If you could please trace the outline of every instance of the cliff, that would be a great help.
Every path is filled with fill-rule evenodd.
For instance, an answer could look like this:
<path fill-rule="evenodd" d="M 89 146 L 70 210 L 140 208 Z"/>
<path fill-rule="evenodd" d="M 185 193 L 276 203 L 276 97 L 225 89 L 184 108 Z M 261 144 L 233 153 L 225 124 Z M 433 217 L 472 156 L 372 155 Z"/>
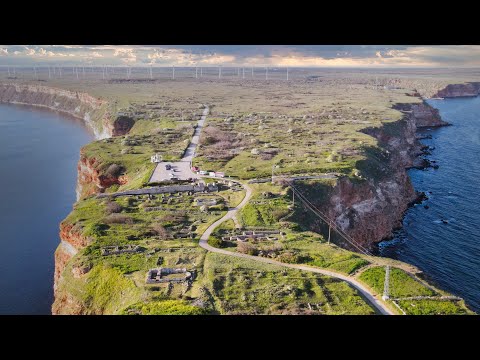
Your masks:
<path fill-rule="evenodd" d="M 122 185 L 126 184 L 128 181 L 127 177 L 121 175 L 117 176 L 113 174 L 109 174 L 101 170 L 100 165 L 96 158 L 91 158 L 87 157 L 82 149 L 80 153 L 80 159 L 77 166 L 77 173 L 78 171 L 76 191 L 78 200 L 83 197 L 94 194 L 104 192 L 105 189 L 115 184 Z"/>
<path fill-rule="evenodd" d="M 444 89 L 439 90 L 434 96 L 435 97 L 447 98 L 462 97 L 474 97 L 479 95 L 480 91 L 480 83 L 476 82 L 470 82 L 472 83 L 456 84 L 451 84 L 447 85 Z"/>
<path fill-rule="evenodd" d="M 0 102 L 33 106 L 46 108 L 76 117 L 82 119 L 90 130 L 92 131 L 97 139 L 102 139 L 111 136 L 111 122 L 109 113 L 107 111 L 107 101 L 96 98 L 86 93 L 78 92 L 74 92 L 62 89 L 38 85 L 11 83 L 0 83 Z"/>
<path fill-rule="evenodd" d="M 405 112 L 403 119 L 397 122 L 384 124 L 381 128 L 368 128 L 364 132 L 376 138 L 378 142 L 379 149 L 366 149 L 367 159 L 358 162 L 357 166 L 361 180 L 344 177 L 338 180 L 336 185 L 326 190 L 327 195 L 313 202 L 331 219 L 334 219 L 339 226 L 357 242 L 368 248 L 374 244 L 392 236 L 393 230 L 401 227 L 404 212 L 410 204 L 418 199 L 419 195 L 415 191 L 406 170 L 413 166 L 424 166 L 418 156 L 422 154 L 422 147 L 416 138 L 416 132 L 419 127 L 433 127 L 449 125 L 441 120 L 437 110 L 425 103 L 420 104 L 399 104 L 395 106 Z M 313 196 L 318 189 L 312 184 L 310 190 Z M 354 250 L 348 243 L 341 243 L 344 247 Z M 317 223 L 315 230 L 321 230 Z"/>
<path fill-rule="evenodd" d="M 112 136 L 121 136 L 127 134 L 134 124 L 134 120 L 127 116 L 115 116 L 110 113 L 108 109 L 108 101 L 93 97 L 87 93 L 75 92 L 63 89 L 44 86 L 40 85 L 9 83 L 0 83 L 0 102 L 33 106 L 46 108 L 76 117 L 83 120 L 88 128 L 92 131 L 96 139 L 101 139 L 108 138 Z"/>

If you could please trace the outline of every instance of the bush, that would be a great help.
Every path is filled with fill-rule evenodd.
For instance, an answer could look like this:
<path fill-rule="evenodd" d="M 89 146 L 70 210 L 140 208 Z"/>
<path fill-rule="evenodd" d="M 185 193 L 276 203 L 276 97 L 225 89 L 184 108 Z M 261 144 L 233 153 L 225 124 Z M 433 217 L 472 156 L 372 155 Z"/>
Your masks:
<path fill-rule="evenodd" d="M 219 248 L 223 248 L 224 246 L 224 245 L 223 241 L 219 238 L 212 236 L 211 236 L 208 241 L 208 244 L 213 247 Z"/>
<path fill-rule="evenodd" d="M 133 224 L 134 220 L 130 217 L 126 215 L 115 213 L 109 215 L 104 218 L 104 222 L 107 224 Z"/>
<path fill-rule="evenodd" d="M 111 201 L 106 204 L 106 210 L 107 214 L 119 213 L 121 212 L 123 208 L 117 203 L 113 201 Z"/>
<path fill-rule="evenodd" d="M 302 256 L 301 258 L 298 254 L 291 252 L 285 252 L 279 255 L 278 255 L 276 259 L 281 262 L 287 263 L 291 263 L 293 264 L 302 262 Z"/>
<path fill-rule="evenodd" d="M 237 245 L 237 251 L 241 253 L 251 255 L 255 255 L 257 254 L 257 250 L 255 246 L 249 243 L 245 242 L 238 242 Z"/>
<path fill-rule="evenodd" d="M 107 169 L 105 172 L 106 175 L 110 177 L 117 177 L 122 173 L 123 169 L 123 167 L 117 164 L 111 164 Z"/>
<path fill-rule="evenodd" d="M 170 235 L 170 234 L 166 228 L 160 224 L 156 223 L 151 226 L 151 229 L 158 235 L 159 239 L 168 239 Z"/>

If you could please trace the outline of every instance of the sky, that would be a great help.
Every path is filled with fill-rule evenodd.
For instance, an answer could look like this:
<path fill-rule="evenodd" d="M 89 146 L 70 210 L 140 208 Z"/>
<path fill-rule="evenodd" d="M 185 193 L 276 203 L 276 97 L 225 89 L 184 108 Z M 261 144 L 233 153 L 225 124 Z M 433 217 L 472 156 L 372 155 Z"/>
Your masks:
<path fill-rule="evenodd" d="M 69 45 L 0 45 L 0 65 L 21 66 L 63 65 L 68 66 L 76 65 L 145 66 L 257 66 L 290 67 L 409 67 L 480 67 L 480 46 L 476 45 L 402 46 L 374 45 L 194 45 L 190 46 L 186 45 Z"/>

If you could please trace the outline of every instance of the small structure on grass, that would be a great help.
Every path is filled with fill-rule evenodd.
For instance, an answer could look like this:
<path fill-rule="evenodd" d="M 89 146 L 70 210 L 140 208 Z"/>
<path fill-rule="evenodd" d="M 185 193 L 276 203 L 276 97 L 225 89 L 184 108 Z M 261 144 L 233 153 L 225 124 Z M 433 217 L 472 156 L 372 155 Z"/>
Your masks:
<path fill-rule="evenodd" d="M 170 283 L 180 283 L 187 282 L 193 280 L 193 271 L 189 271 L 185 268 L 155 268 L 149 270 L 147 274 L 146 281 L 147 284 Z"/>
<path fill-rule="evenodd" d="M 138 253 L 142 251 L 142 249 L 137 245 L 128 245 L 124 246 L 108 246 L 101 248 L 101 254 L 104 256 L 112 255 L 116 255 L 124 253 Z"/>

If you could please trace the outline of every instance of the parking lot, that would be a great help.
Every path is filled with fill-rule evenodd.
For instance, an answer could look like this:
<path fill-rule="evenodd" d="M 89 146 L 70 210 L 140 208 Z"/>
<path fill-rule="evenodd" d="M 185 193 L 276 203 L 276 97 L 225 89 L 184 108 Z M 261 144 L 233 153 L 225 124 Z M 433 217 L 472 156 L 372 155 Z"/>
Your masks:
<path fill-rule="evenodd" d="M 158 182 L 171 180 L 175 178 L 179 180 L 186 180 L 190 178 L 199 178 L 199 176 L 191 171 L 189 161 L 180 161 L 176 162 L 162 162 L 158 164 L 149 182 Z M 167 171 L 166 166 L 171 164 L 171 169 Z"/>

